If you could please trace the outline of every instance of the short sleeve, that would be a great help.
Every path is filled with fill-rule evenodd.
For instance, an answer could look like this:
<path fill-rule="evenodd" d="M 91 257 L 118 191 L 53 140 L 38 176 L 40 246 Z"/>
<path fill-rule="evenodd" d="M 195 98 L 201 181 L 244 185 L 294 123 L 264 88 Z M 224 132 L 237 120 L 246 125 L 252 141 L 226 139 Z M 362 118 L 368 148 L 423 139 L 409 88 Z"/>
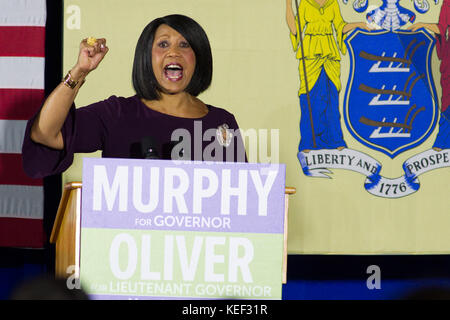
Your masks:
<path fill-rule="evenodd" d="M 112 116 L 111 105 L 116 100 L 112 97 L 107 100 L 101 101 L 88 106 L 77 109 L 73 104 L 70 110 L 61 130 L 65 147 L 61 150 L 54 149 L 35 142 L 31 138 L 31 128 L 38 114 L 34 116 L 27 123 L 22 150 L 23 167 L 26 174 L 34 178 L 40 178 L 62 172 L 69 168 L 73 161 L 74 153 L 79 152 L 88 153 L 103 149 L 105 137 L 108 131 L 108 127 L 112 122 Z"/>
<path fill-rule="evenodd" d="M 446 39 L 447 30 L 450 24 L 450 5 L 447 1 L 442 4 L 438 25 L 440 33 L 439 35 L 436 35 L 436 49 L 438 57 L 441 61 L 443 57 L 447 54 L 450 47 L 450 39 Z"/>
<path fill-rule="evenodd" d="M 344 27 L 347 23 L 344 21 L 340 11 L 339 5 L 337 1 L 334 1 L 333 7 L 334 15 L 333 24 L 335 28 L 336 31 L 337 41 L 339 48 L 342 53 L 342 54 L 346 54 L 346 46 L 344 41 L 346 37 L 347 36 L 343 34 L 343 29 Z"/>

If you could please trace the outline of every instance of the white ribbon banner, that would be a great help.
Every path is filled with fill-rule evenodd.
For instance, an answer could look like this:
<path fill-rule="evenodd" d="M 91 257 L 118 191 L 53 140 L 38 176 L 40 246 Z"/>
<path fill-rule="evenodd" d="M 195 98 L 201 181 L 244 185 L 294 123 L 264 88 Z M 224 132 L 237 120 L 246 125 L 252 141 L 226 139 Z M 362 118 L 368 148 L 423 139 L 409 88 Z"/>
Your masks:
<path fill-rule="evenodd" d="M 446 149 L 438 152 L 432 149 L 425 151 L 410 158 L 403 163 L 402 167 L 405 174 L 397 178 L 387 178 L 380 175 L 382 166 L 377 160 L 366 154 L 352 149 L 344 149 L 340 151 L 336 149 L 324 149 L 306 152 L 299 152 L 298 157 L 303 171 L 305 175 L 313 177 L 332 178 L 327 175 L 333 173 L 328 169 L 342 169 L 357 172 L 366 176 L 364 186 L 367 191 L 373 195 L 385 198 L 398 198 L 407 196 L 418 191 L 420 187 L 419 176 L 429 171 L 446 167 L 450 167 L 450 149 Z"/>

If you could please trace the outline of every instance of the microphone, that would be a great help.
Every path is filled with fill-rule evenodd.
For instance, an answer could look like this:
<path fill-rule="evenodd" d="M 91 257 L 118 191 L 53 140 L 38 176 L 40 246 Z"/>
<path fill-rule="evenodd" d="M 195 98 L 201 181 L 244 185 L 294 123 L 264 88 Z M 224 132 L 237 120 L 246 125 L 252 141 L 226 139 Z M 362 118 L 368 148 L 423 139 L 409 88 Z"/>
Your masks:
<path fill-rule="evenodd" d="M 154 140 L 151 136 L 145 136 L 141 141 L 141 152 L 145 159 L 160 159 L 160 158 L 157 151 L 156 150 L 156 144 Z"/>

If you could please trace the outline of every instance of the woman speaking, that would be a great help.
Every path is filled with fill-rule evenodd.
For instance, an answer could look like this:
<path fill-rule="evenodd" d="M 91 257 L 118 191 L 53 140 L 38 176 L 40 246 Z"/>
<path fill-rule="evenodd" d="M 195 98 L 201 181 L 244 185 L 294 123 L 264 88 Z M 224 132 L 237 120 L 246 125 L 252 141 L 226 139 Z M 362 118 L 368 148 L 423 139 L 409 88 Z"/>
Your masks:
<path fill-rule="evenodd" d="M 118 97 L 114 95 L 107 99 L 75 110 L 74 100 L 90 72 L 96 69 L 109 51 L 106 40 L 90 38 L 83 40 L 80 45 L 78 61 L 45 101 L 41 109 L 28 123 L 24 140 L 22 153 L 25 172 L 32 177 L 38 178 L 64 171 L 72 164 L 74 152 L 86 153 L 102 150 L 102 157 L 129 158 L 144 158 L 146 151 L 141 147 L 150 140 L 155 153 L 159 158 L 166 159 L 178 158 L 190 160 L 245 161 L 245 151 L 234 116 L 225 110 L 204 103 L 196 97 L 210 86 L 212 78 L 212 57 L 210 45 L 206 34 L 200 25 L 191 18 L 181 15 L 170 15 L 153 20 L 145 27 L 136 46 L 132 75 L 132 80 L 136 95 L 129 97 Z M 177 144 L 183 145 L 185 148 L 177 148 Z M 114 84 L 114 78 L 108 80 Z"/>

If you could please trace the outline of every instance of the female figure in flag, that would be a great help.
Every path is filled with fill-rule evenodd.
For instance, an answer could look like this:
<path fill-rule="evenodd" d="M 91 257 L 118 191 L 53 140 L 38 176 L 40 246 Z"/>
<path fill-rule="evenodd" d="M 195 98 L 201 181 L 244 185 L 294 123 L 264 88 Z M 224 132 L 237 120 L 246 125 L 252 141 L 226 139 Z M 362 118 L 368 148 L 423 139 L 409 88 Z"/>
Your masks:
<path fill-rule="evenodd" d="M 357 27 L 370 30 L 366 23 L 346 23 L 342 18 L 337 0 L 301 0 L 298 9 L 298 16 L 294 15 L 292 0 L 286 0 L 286 18 L 294 51 L 298 52 L 296 56 L 299 60 L 300 88 L 298 92 L 301 110 L 300 129 L 301 139 L 298 147 L 299 152 L 307 152 L 313 149 L 337 149 L 341 150 L 346 147 L 340 124 L 339 103 L 339 93 L 341 89 L 340 74 L 340 51 L 345 55 L 346 49 L 344 42 L 345 34 Z M 333 33 L 333 27 L 336 34 L 336 38 Z"/>
<path fill-rule="evenodd" d="M 450 30 L 450 0 L 444 0 L 442 4 L 438 23 L 417 23 L 408 28 L 410 30 L 415 31 L 421 28 L 425 28 L 435 33 L 436 39 L 436 47 L 437 55 L 441 62 L 440 66 L 441 78 L 440 82 L 442 90 L 441 107 L 441 115 L 439 125 L 439 130 L 432 148 L 436 151 L 439 151 L 450 148 L 450 40 L 449 36 Z"/>

